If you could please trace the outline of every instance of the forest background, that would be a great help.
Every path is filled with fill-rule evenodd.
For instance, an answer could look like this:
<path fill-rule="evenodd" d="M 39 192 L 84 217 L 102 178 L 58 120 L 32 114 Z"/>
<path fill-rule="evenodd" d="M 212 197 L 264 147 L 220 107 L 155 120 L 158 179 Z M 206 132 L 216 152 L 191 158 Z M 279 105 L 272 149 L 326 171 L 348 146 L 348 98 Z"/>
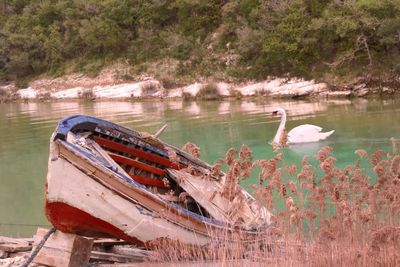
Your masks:
<path fill-rule="evenodd" d="M 202 78 L 230 81 L 262 80 L 271 77 L 297 77 L 325 82 L 332 86 L 340 87 L 360 79 L 369 83 L 387 84 L 392 87 L 398 87 L 400 67 L 400 0 L 344 0 L 270 0 L 266 1 L 256 0 L 101 0 L 0 0 L 0 83 L 15 82 L 19 88 L 26 87 L 29 81 L 42 77 L 57 77 L 77 72 L 95 76 L 105 67 L 117 64 L 126 65 L 126 71 L 120 74 L 127 80 L 134 80 L 139 74 L 148 73 L 163 81 L 171 80 L 187 82 Z"/>

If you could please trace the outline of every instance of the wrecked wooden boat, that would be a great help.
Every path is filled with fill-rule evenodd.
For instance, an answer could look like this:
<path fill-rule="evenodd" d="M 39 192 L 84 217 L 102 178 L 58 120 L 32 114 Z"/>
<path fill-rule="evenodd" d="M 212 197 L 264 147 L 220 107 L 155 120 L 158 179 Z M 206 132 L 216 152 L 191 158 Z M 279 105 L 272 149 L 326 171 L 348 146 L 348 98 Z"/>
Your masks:
<path fill-rule="evenodd" d="M 241 188 L 232 196 L 228 197 L 222 193 L 227 183 L 225 174 L 190 154 L 165 143 L 150 134 L 146 135 L 101 119 L 82 115 L 77 115 L 61 120 L 51 138 L 46 188 L 45 211 L 48 219 L 56 229 L 66 232 L 89 236 L 118 238 L 140 245 L 146 245 L 153 241 L 168 239 L 195 245 L 203 245 L 218 237 L 223 233 L 225 238 L 239 231 L 242 239 L 253 240 L 260 229 L 265 229 L 270 225 L 271 215 L 265 207 L 258 205 L 251 195 Z"/>

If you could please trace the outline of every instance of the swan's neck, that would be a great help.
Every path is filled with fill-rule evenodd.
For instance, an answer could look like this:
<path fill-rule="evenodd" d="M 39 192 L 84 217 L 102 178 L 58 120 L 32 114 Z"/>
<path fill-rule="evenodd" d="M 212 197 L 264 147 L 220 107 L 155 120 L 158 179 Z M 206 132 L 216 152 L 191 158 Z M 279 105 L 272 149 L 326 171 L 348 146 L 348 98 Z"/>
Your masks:
<path fill-rule="evenodd" d="M 285 129 L 286 119 L 286 115 L 284 112 L 281 117 L 281 121 L 275 136 L 273 140 L 274 143 L 279 144 L 280 144 L 280 140 L 283 132 Z"/>

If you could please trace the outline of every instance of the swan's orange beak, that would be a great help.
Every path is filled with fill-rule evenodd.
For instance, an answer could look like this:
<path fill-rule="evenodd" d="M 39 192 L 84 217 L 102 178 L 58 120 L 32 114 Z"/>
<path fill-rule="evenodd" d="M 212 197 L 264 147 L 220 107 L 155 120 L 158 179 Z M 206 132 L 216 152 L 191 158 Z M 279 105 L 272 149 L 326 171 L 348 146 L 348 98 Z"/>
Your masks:
<path fill-rule="evenodd" d="M 277 111 L 273 111 L 271 116 L 273 117 L 277 116 L 278 112 Z"/>

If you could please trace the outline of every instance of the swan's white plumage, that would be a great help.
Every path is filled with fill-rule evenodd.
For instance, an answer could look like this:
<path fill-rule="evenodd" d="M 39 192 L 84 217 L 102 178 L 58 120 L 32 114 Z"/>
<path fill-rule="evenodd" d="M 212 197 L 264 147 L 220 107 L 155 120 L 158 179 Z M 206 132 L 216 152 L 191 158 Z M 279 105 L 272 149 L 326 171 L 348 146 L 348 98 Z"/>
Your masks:
<path fill-rule="evenodd" d="M 318 126 L 309 124 L 305 124 L 296 127 L 289 131 L 287 135 L 287 141 L 289 144 L 304 143 L 317 142 L 325 139 L 335 132 L 334 130 L 327 132 L 321 132 L 322 128 Z M 279 144 L 282 135 L 285 128 L 286 120 L 286 114 L 285 110 L 281 108 L 278 108 L 273 111 L 273 114 L 281 116 L 281 121 L 278 129 L 273 141 L 274 143 Z"/>
<path fill-rule="evenodd" d="M 329 132 L 321 132 L 322 128 L 318 126 L 309 124 L 303 124 L 305 125 L 301 125 L 294 128 L 288 132 L 288 143 L 300 143 L 317 142 L 321 140 L 323 140 L 330 136 L 332 133 L 333 135 L 334 130 L 333 130 Z"/>

